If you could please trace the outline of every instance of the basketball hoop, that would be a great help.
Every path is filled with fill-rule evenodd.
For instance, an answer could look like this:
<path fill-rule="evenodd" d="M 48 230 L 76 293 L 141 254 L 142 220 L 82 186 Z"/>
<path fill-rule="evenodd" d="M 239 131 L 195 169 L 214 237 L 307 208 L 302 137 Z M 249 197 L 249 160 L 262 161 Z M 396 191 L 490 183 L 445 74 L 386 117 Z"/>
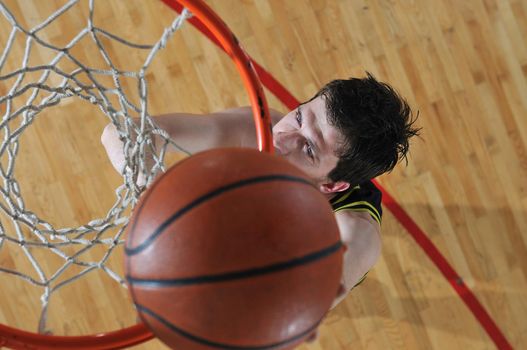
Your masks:
<path fill-rule="evenodd" d="M 179 3 L 190 11 L 197 19 L 203 23 L 219 42 L 234 62 L 246 88 L 249 94 L 257 135 L 259 150 L 272 153 L 273 148 L 270 117 L 267 104 L 262 87 L 250 60 L 238 43 L 237 39 L 220 18 L 201 0 L 162 0 L 173 8 Z M 116 331 L 105 333 L 83 336 L 56 336 L 33 333 L 20 330 L 0 324 L 0 346 L 18 349 L 115 349 L 129 347 L 143 342 L 153 338 L 153 334 L 142 324 L 138 324 L 131 327 Z M 0 71 L 6 57 L 0 56 Z M 71 90 L 63 90 L 61 94 L 71 94 Z M 72 1 L 68 3 L 73 5 L 77 1 Z M 50 22 L 54 19 L 50 18 Z"/>

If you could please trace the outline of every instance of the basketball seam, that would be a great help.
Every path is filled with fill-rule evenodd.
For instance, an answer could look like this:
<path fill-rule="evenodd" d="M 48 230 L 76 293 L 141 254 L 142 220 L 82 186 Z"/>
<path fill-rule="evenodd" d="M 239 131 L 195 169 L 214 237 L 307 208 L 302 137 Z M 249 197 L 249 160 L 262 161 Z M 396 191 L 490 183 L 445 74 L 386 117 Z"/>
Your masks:
<path fill-rule="evenodd" d="M 131 227 L 130 232 L 126 241 L 126 246 L 128 246 L 128 242 L 132 242 L 133 232 L 134 234 L 136 224 L 142 210 L 151 194 L 152 194 L 154 189 L 162 182 L 162 179 L 176 169 L 178 169 L 183 164 L 192 158 L 190 157 L 184 159 L 177 164 L 171 168 L 165 173 L 164 172 L 158 180 L 153 184 L 151 188 L 147 189 L 145 196 L 142 201 L 140 206 L 137 210 L 136 217 L 133 222 Z M 125 246 L 125 251 L 127 248 Z"/>
<path fill-rule="evenodd" d="M 127 256 L 135 255 L 141 252 L 153 243 L 163 232 L 169 225 L 189 211 L 211 199 L 229 191 L 243 187 L 264 182 L 277 181 L 282 181 L 295 182 L 305 184 L 315 188 L 314 184 L 303 178 L 289 175 L 277 174 L 269 175 L 250 178 L 242 180 L 220 187 L 205 194 L 199 197 L 180 209 L 159 226 L 146 240 L 134 248 L 125 247 L 125 252 Z M 138 212 L 130 233 L 130 239 L 135 229 L 136 224 L 139 219 L 139 215 L 146 201 L 146 198 L 145 201 Z"/>
<path fill-rule="evenodd" d="M 135 305 L 142 315 L 143 313 L 152 317 L 161 323 L 170 330 L 177 333 L 186 338 L 198 343 L 213 347 L 224 349 L 241 350 L 267 350 L 283 346 L 303 338 L 315 330 L 321 322 L 323 318 L 322 318 L 306 331 L 287 340 L 282 342 L 264 346 L 236 346 L 229 344 L 224 344 L 211 341 L 189 333 L 177 327 L 151 310 L 141 305 L 137 304 Z M 143 318 L 145 322 L 151 325 L 152 324 Z"/>
<path fill-rule="evenodd" d="M 276 263 L 271 265 L 250 269 L 238 271 L 233 271 L 221 274 L 192 277 L 173 279 L 150 279 L 134 278 L 130 276 L 126 276 L 127 280 L 130 285 L 154 288 L 171 287 L 185 286 L 197 284 L 210 283 L 215 283 L 250 278 L 280 271 L 311 263 L 331 255 L 339 250 L 342 246 L 342 241 L 339 242 L 316 252 L 308 254 L 298 258 L 295 258 L 285 262 Z"/>

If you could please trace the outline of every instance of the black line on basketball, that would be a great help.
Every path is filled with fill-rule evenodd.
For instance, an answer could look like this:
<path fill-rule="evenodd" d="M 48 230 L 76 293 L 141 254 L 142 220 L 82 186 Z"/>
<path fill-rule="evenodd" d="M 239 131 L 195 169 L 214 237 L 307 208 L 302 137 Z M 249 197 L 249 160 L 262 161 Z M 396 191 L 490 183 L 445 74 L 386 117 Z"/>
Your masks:
<path fill-rule="evenodd" d="M 265 350 L 283 346 L 289 343 L 294 342 L 308 335 L 316 329 L 322 320 L 319 320 L 316 324 L 300 334 L 293 337 L 285 341 L 278 343 L 262 346 L 237 346 L 229 344 L 219 343 L 208 340 L 189 333 L 177 327 L 151 310 L 141 305 L 137 304 L 136 305 L 137 310 L 155 319 L 174 332 L 188 339 L 201 344 L 222 349 L 243 350 Z"/>
<path fill-rule="evenodd" d="M 342 247 L 342 241 L 321 250 L 304 256 L 299 258 L 292 259 L 288 261 L 251 269 L 231 272 L 214 275 L 208 275 L 195 277 L 174 279 L 145 279 L 126 276 L 128 283 L 135 286 L 140 286 L 148 288 L 158 288 L 167 287 L 186 286 L 196 284 L 215 283 L 254 277 L 288 269 L 303 265 L 319 260 L 336 252 Z"/>
<path fill-rule="evenodd" d="M 150 196 L 154 191 L 155 188 L 162 182 L 161 179 L 177 169 L 183 164 L 189 161 L 189 159 L 193 158 L 189 157 L 182 160 L 177 164 L 171 168 L 165 173 L 161 175 L 161 176 L 146 192 L 142 201 L 140 205 L 137 209 L 136 217 L 139 218 L 140 215 Z M 132 242 L 136 224 L 138 220 L 135 220 L 131 228 L 127 239 L 125 243 L 125 251 L 130 243 L 128 242 Z"/>
<path fill-rule="evenodd" d="M 284 181 L 295 182 L 309 185 L 315 187 L 312 183 L 303 178 L 287 175 L 278 174 L 276 175 L 271 175 L 256 177 L 242 180 L 218 188 L 206 194 L 199 197 L 173 214 L 173 215 L 159 226 L 152 235 L 151 235 L 141 244 L 134 248 L 125 247 L 125 252 L 128 256 L 137 254 L 144 250 L 160 236 L 166 227 L 167 227 L 180 217 L 189 211 L 209 200 L 224 193 L 241 187 L 264 182 L 279 181 Z M 131 233 L 135 229 L 135 222 Z"/>
<path fill-rule="evenodd" d="M 156 182 L 152 186 L 145 194 L 143 199 L 140 205 L 137 209 L 136 217 L 138 218 L 141 212 L 154 189 L 161 183 L 161 178 L 168 176 L 172 172 L 179 168 L 181 165 L 186 163 L 192 157 L 187 157 L 189 158 L 184 159 L 174 166 L 168 170 L 168 171 L 161 175 L 160 179 Z M 133 239 L 134 231 L 137 220 L 134 221 L 125 243 L 125 252 L 127 247 Z M 126 274 L 130 274 L 131 267 L 131 263 L 126 263 Z M 134 301 L 136 298 L 133 288 L 130 288 L 130 292 Z"/>

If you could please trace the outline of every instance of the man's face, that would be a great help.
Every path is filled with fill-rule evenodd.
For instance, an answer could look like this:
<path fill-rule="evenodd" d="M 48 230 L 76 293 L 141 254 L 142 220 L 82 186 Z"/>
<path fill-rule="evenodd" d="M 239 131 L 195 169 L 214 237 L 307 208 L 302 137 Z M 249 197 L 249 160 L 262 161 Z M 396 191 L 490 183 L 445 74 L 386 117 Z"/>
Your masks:
<path fill-rule="evenodd" d="M 337 166 L 338 158 L 335 154 L 340 140 L 342 136 L 335 127 L 328 124 L 326 107 L 323 96 L 320 96 L 307 103 L 300 106 L 283 117 L 273 128 L 274 147 L 277 155 L 281 156 L 302 170 L 314 180 L 318 185 L 328 181 L 327 178 L 328 173 Z"/>

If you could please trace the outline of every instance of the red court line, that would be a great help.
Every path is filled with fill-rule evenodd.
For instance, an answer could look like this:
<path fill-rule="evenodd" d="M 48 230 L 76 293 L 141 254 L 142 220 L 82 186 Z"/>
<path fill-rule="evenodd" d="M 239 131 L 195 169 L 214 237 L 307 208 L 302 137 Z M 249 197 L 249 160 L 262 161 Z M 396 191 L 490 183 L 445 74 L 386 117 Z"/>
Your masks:
<path fill-rule="evenodd" d="M 494 321 L 470 289 L 464 284 L 463 280 L 424 232 L 388 192 L 378 182 L 374 180 L 376 186 L 382 191 L 384 204 L 424 251 L 459 295 L 476 318 L 499 349 L 512 349 L 512 347 Z M 292 109 L 296 108 L 299 102 L 292 94 L 258 63 L 252 60 L 256 70 L 264 86 L 268 88 L 287 108 Z M 196 18 L 191 18 L 189 21 L 199 30 L 217 45 L 221 48 L 218 42 L 206 27 Z M 174 0 L 161 0 L 166 4 L 179 13 L 183 10 L 182 6 Z"/>
<path fill-rule="evenodd" d="M 374 180 L 375 184 L 383 193 L 383 204 L 390 209 L 392 213 L 430 258 L 469 308 L 499 349 L 512 349 L 512 347 L 485 309 L 473 293 L 465 284 L 463 280 L 424 232 L 388 192 Z"/>

